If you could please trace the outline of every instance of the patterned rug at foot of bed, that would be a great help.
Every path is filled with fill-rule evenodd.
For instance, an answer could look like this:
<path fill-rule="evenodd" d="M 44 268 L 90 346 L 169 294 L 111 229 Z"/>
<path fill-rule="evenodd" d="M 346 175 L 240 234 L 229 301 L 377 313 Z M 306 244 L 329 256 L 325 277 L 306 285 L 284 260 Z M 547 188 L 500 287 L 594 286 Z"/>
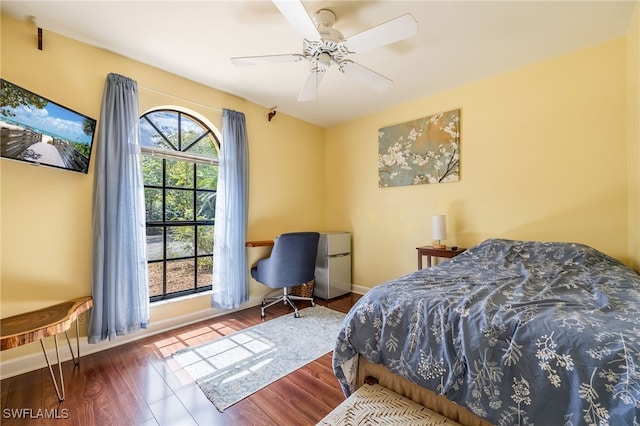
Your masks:
<path fill-rule="evenodd" d="M 395 425 L 448 426 L 460 425 L 456 422 L 432 411 L 378 384 L 369 385 L 365 384 L 317 424 L 324 426 L 331 425 L 342 426 Z"/>

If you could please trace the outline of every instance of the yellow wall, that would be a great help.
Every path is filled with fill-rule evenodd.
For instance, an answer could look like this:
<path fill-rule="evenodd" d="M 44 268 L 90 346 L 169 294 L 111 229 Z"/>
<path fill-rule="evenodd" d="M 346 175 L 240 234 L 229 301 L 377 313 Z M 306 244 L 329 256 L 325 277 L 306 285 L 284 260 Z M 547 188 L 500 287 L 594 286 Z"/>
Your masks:
<path fill-rule="evenodd" d="M 629 251 L 634 269 L 640 271 L 640 2 L 636 2 L 636 6 L 628 36 L 628 78 L 629 108 L 628 112 L 629 122 L 629 148 L 628 159 L 629 181 Z"/>
<path fill-rule="evenodd" d="M 113 71 L 138 81 L 141 112 L 160 105 L 176 105 L 196 111 L 221 129 L 221 107 L 245 112 L 249 143 L 250 186 L 248 239 L 268 239 L 286 231 L 324 229 L 324 129 L 279 113 L 271 122 L 267 121 L 267 109 L 238 98 L 100 49 L 70 39 L 45 30 L 43 51 L 37 50 L 35 26 L 2 15 L 1 36 L 1 77 L 65 106 L 98 119 L 106 76 Z M 0 161 L 1 220 L 0 315 L 5 317 L 91 293 L 91 223 L 94 158 L 87 175 L 45 167 L 36 167 L 4 159 Z M 151 310 L 151 324 L 210 308 L 210 294 L 182 302 L 156 305 Z M 3 361 L 39 350 L 36 344 L 1 352 Z M 251 280 L 251 297 L 258 300 L 268 289 Z M 267 254 L 264 249 L 248 249 L 250 263 Z M 173 96 L 161 95 L 153 91 L 159 91 Z"/>
<path fill-rule="evenodd" d="M 366 288 L 416 269 L 416 246 L 430 243 L 430 215 L 438 213 L 448 214 L 448 243 L 469 246 L 489 237 L 571 241 L 587 243 L 638 268 L 640 264 L 640 203 L 639 44 L 640 13 L 637 6 L 628 36 L 409 103 L 325 130 L 280 113 L 268 123 L 267 109 L 154 68 L 46 31 L 43 51 L 37 51 L 34 26 L 2 16 L 1 77 L 78 111 L 98 119 L 106 74 L 116 72 L 135 79 L 140 86 L 140 111 L 160 105 L 176 105 L 195 110 L 220 128 L 220 108 L 238 109 L 247 115 L 250 158 L 249 239 L 268 239 L 281 232 L 305 229 L 347 230 L 353 232 L 353 283 Z M 4 317 L 91 292 L 91 208 L 93 165 L 87 175 L 0 160 L 0 316 Z M 377 188 L 377 129 L 454 108 L 461 108 L 461 181 L 456 183 L 389 188 Z M 152 325 L 209 309 L 209 296 L 198 296 L 183 302 L 157 305 L 152 308 Z M 40 363 L 37 344 L 1 352 L 2 364 L 33 352 Z M 266 249 L 250 249 L 249 263 L 268 253 Z M 265 289 L 252 281 L 251 298 L 260 298 Z M 177 96 L 158 95 L 145 87 Z"/>
<path fill-rule="evenodd" d="M 622 38 L 409 103 L 341 125 L 327 129 L 327 227 L 353 230 L 354 284 L 370 286 L 415 270 L 417 261 L 416 246 L 430 244 L 430 215 L 446 213 L 449 237 L 445 243 L 468 247 L 490 237 L 538 240 L 573 241 L 586 243 L 630 264 L 628 225 L 628 167 L 638 167 L 638 160 L 627 163 L 627 38 Z M 460 182 L 452 183 L 383 188 L 377 186 L 377 129 L 456 108 L 461 108 Z"/>

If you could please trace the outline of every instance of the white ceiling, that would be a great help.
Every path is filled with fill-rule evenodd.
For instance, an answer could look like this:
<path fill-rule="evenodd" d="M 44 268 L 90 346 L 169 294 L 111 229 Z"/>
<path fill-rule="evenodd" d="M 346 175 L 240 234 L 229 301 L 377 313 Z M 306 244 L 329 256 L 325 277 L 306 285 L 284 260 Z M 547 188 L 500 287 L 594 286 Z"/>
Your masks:
<path fill-rule="evenodd" d="M 279 111 L 323 127 L 345 122 L 420 97 L 426 96 L 542 60 L 626 35 L 636 2 L 632 1 L 393 1 L 387 0 L 361 1 L 327 0 L 302 2 L 310 15 L 320 8 L 332 9 L 337 16 L 335 28 L 348 37 L 405 13 L 411 13 L 418 22 L 418 36 L 348 58 L 393 80 L 394 84 L 384 93 L 377 92 L 339 73 L 335 66 L 328 71 L 318 90 L 316 101 L 300 103 L 296 99 L 311 66 L 308 62 L 286 63 L 240 67 L 230 64 L 230 57 L 292 53 L 301 53 L 302 40 L 271 1 L 176 1 L 13 1 L 1 0 L 1 11 L 21 20 L 33 20 L 46 31 L 52 31 L 112 51 L 267 107 L 277 106 Z M 178 96 L 177 88 L 151 87 Z"/>

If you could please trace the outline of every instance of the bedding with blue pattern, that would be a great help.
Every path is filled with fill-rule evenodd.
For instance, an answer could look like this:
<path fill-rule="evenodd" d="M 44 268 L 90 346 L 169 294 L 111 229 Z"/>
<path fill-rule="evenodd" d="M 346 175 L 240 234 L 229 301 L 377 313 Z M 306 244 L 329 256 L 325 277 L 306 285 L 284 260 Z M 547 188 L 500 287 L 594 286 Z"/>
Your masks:
<path fill-rule="evenodd" d="M 391 372 L 443 395 L 496 425 L 636 425 L 640 423 L 640 275 L 620 262 L 588 246 L 571 243 L 551 243 L 490 239 L 435 267 L 424 269 L 374 287 L 355 304 L 345 319 L 337 340 L 333 358 L 334 371 L 347 397 L 355 390 L 358 355 L 364 356 L 368 361 L 386 366 Z"/>

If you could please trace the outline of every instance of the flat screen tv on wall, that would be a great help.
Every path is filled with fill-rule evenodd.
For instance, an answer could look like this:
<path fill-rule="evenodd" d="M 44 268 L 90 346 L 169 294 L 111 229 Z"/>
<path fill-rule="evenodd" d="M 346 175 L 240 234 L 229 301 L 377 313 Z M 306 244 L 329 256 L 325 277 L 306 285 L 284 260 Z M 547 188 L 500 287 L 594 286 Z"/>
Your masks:
<path fill-rule="evenodd" d="M 90 159 L 96 125 L 96 120 L 67 108 L 0 78 L 1 93 L 0 98 L 0 156 L 4 158 L 83 173 L 87 173 Z"/>

